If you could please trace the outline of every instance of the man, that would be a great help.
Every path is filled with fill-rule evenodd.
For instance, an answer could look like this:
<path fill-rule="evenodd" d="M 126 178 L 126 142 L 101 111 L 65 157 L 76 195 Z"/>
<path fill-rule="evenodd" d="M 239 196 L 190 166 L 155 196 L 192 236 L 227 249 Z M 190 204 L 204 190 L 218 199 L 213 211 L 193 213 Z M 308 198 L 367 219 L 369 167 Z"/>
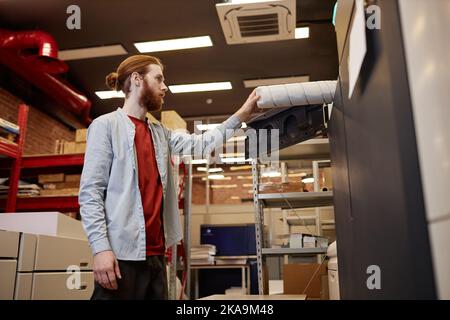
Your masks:
<path fill-rule="evenodd" d="M 256 102 L 259 98 L 254 91 L 238 111 L 219 126 L 201 135 L 172 132 L 160 124 L 147 123 L 145 116 L 147 112 L 161 110 L 167 87 L 164 82 L 163 67 L 159 59 L 145 55 L 134 55 L 121 62 L 117 70 L 106 77 L 106 82 L 111 89 L 121 90 L 126 94 L 123 107 L 94 119 L 88 130 L 87 145 L 80 187 L 79 201 L 82 220 L 94 257 L 93 271 L 96 282 L 92 299 L 167 299 L 167 283 L 164 254 L 166 248 L 176 244 L 182 237 L 178 209 L 177 192 L 174 185 L 171 161 L 171 154 L 179 154 L 188 150 L 199 150 L 203 153 L 213 149 L 211 138 L 220 136 L 221 140 L 231 138 L 230 129 L 236 129 L 256 111 Z"/>

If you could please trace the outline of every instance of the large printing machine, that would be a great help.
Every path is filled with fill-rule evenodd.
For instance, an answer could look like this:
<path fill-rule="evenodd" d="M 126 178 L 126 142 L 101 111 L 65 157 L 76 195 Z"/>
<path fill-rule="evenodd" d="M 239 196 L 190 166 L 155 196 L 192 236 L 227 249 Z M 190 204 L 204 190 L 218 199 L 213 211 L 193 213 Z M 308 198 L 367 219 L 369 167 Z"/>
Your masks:
<path fill-rule="evenodd" d="M 0 215 L 0 300 L 87 300 L 92 296 L 94 281 L 92 270 L 92 255 L 81 222 L 57 212 L 32 212 L 30 213 L 5 213 Z"/>
<path fill-rule="evenodd" d="M 247 127 L 257 129 L 280 129 L 280 149 L 317 136 L 328 134 L 330 141 L 332 166 L 334 207 L 336 226 L 340 299 L 450 299 L 450 249 L 450 224 L 448 186 L 450 179 L 450 109 L 447 104 L 450 99 L 450 69 L 448 32 L 450 25 L 447 15 L 450 5 L 448 1 L 430 0 L 360 1 L 364 10 L 374 5 L 381 14 L 381 29 L 364 29 L 367 48 L 353 93 L 349 96 L 349 54 L 357 6 L 355 0 L 338 0 L 336 19 L 336 30 L 339 67 L 338 81 L 281 86 L 259 89 L 261 107 L 267 107 L 268 111 L 249 122 Z M 8 237 L 8 241 L 0 240 L 1 283 L 8 283 L 7 289 L 0 288 L 2 297 L 32 298 L 88 297 L 92 288 L 91 255 L 85 240 L 70 239 L 70 248 L 57 244 L 55 237 L 64 237 L 64 228 L 51 236 L 30 234 L 34 255 L 32 259 L 22 253 L 27 246 L 27 233 L 1 232 L 0 237 Z M 65 285 L 67 265 L 80 265 L 87 286 L 84 290 L 68 292 Z M 26 289 L 22 295 L 22 278 L 27 280 Z"/>
<path fill-rule="evenodd" d="M 339 74 L 337 84 L 330 81 L 258 88 L 257 93 L 261 97 L 258 106 L 269 110 L 249 122 L 247 127 L 255 129 L 279 129 L 280 149 L 317 136 L 329 135 L 331 153 L 340 295 L 341 299 L 450 299 L 450 251 L 447 246 L 450 241 L 450 197 L 446 194 L 450 173 L 450 134 L 448 101 L 450 101 L 450 61 L 448 57 L 450 46 L 446 32 L 450 29 L 450 21 L 445 14 L 450 7 L 449 2 L 437 0 L 428 1 L 408 0 L 356 2 L 352 0 L 339 0 L 337 5 L 336 30 L 339 61 Z M 352 95 L 350 95 L 349 58 L 351 43 L 355 38 L 351 34 L 361 32 L 354 23 L 357 10 L 362 10 L 366 20 L 372 12 L 381 13 L 381 29 L 362 28 L 367 48 Z M 258 134 L 258 144 L 246 143 L 246 154 L 262 150 Z"/>

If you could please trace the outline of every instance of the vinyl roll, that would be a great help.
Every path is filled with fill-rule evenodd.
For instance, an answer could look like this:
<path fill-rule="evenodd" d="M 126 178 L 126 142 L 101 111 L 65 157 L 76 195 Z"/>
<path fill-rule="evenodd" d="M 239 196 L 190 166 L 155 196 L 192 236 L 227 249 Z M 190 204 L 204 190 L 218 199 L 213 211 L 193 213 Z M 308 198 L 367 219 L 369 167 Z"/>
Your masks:
<path fill-rule="evenodd" d="M 259 108 L 278 108 L 308 105 L 328 103 L 333 102 L 335 90 L 336 90 L 337 81 L 320 81 L 316 82 L 298 83 L 293 84 L 266 86 L 256 87 L 256 94 L 260 96 L 260 98 L 257 103 Z"/>

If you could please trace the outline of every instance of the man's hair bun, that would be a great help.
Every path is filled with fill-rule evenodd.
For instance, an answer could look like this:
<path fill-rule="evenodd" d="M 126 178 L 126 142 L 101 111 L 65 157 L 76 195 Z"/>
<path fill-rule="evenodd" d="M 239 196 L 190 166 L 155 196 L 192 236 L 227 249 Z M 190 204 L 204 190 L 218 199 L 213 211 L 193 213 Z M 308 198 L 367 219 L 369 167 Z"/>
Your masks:
<path fill-rule="evenodd" d="M 119 90 L 119 88 L 117 88 L 118 78 L 118 73 L 114 72 L 113 72 L 106 76 L 106 84 L 110 89 L 115 90 Z"/>

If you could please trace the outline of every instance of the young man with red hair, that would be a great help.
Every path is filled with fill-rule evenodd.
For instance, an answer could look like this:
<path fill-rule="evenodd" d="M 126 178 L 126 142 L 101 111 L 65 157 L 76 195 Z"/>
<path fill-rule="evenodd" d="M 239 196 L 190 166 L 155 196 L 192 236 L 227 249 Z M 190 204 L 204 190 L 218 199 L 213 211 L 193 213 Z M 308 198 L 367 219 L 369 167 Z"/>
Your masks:
<path fill-rule="evenodd" d="M 96 283 L 92 299 L 167 299 L 167 283 L 164 254 L 166 248 L 176 244 L 182 237 L 178 208 L 177 193 L 174 185 L 171 161 L 171 154 L 180 154 L 188 150 L 199 150 L 203 153 L 212 150 L 217 140 L 226 140 L 231 137 L 232 131 L 239 128 L 242 122 L 247 121 L 256 110 L 256 102 L 259 97 L 253 92 L 239 110 L 219 126 L 201 135 L 183 133 L 171 131 L 159 124 L 146 122 L 146 113 L 150 111 L 159 111 L 162 107 L 167 88 L 164 82 L 163 66 L 158 58 L 145 55 L 134 55 L 121 62 L 117 70 L 106 77 L 107 86 L 115 90 L 121 90 L 126 94 L 123 107 L 94 119 L 88 130 L 87 145 L 80 187 L 79 201 L 82 220 L 94 257 L 94 275 Z"/>

